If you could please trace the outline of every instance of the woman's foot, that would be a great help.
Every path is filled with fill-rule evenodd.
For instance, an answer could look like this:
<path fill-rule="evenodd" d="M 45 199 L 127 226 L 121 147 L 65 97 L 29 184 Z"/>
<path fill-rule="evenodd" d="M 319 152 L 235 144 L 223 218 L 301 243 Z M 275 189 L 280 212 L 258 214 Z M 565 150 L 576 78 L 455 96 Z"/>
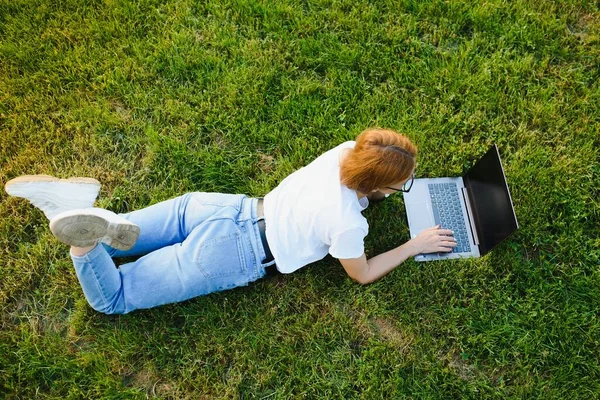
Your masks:
<path fill-rule="evenodd" d="M 61 179 L 46 175 L 28 175 L 15 178 L 6 183 L 5 190 L 9 195 L 25 198 L 42 211 L 50 221 L 50 229 L 57 238 L 64 243 L 81 248 L 92 247 L 99 243 L 103 243 L 120 250 L 128 250 L 134 245 L 139 235 L 139 227 L 125 219 L 110 211 L 98 208 L 92 208 L 101 187 L 100 183 L 95 179 L 78 177 L 66 179 Z"/>
<path fill-rule="evenodd" d="M 94 249 L 97 245 L 92 245 L 94 246 L 82 247 L 71 246 L 70 253 L 72 256 L 81 257 L 85 256 L 88 253 Z"/>
<path fill-rule="evenodd" d="M 59 214 L 69 210 L 87 208 L 92 208 L 98 194 L 101 186 L 99 182 L 92 178 L 83 178 L 79 177 L 67 179 L 61 179 L 46 175 L 28 175 L 15 178 L 6 183 L 5 190 L 9 195 L 24 198 L 31 202 L 33 205 L 42 210 L 49 220 Z"/>
<path fill-rule="evenodd" d="M 97 208 L 82 209 L 67 211 L 55 216 L 50 223 L 50 228 L 54 236 L 62 242 L 72 246 L 83 248 L 93 246 L 99 243 L 104 243 L 116 249 L 123 250 L 127 250 L 133 247 L 139 235 L 140 231 L 139 227 L 135 224 L 120 216 L 108 210 Z"/>

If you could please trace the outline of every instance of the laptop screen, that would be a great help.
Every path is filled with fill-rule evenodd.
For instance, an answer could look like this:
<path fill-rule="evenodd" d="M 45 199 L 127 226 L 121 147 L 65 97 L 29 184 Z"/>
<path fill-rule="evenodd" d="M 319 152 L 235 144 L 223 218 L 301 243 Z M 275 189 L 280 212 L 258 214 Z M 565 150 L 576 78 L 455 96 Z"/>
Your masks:
<path fill-rule="evenodd" d="M 463 178 L 470 200 L 475 224 L 480 244 L 480 255 L 484 255 L 518 229 L 518 224 L 502 166 L 497 146 L 495 144 L 467 173 Z"/>

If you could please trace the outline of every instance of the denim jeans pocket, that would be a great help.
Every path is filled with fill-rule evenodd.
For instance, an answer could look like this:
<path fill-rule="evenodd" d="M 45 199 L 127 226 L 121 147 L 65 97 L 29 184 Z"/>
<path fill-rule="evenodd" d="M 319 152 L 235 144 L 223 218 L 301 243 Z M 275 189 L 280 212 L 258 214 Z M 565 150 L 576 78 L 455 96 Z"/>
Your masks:
<path fill-rule="evenodd" d="M 197 266 L 203 275 L 208 279 L 215 278 L 219 278 L 243 275 L 247 274 L 247 269 L 242 240 L 240 232 L 234 232 L 229 234 L 208 240 L 201 244 L 195 260 Z"/>

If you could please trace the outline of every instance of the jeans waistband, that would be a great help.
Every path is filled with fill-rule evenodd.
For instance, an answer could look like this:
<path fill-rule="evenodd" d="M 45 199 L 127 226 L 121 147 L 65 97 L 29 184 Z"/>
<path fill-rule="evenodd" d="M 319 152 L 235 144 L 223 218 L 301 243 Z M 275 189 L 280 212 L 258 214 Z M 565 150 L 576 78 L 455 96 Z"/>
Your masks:
<path fill-rule="evenodd" d="M 241 205 L 241 219 L 251 219 L 252 225 L 255 230 L 257 241 L 256 245 L 261 247 L 262 252 L 259 251 L 259 257 L 261 264 L 274 267 L 274 257 L 273 257 L 266 238 L 264 216 L 258 216 L 258 202 L 263 198 L 257 198 L 243 197 Z"/>
<path fill-rule="evenodd" d="M 258 198 L 254 198 L 243 196 L 245 195 L 240 195 L 241 199 L 240 210 L 240 220 L 246 220 L 250 219 L 254 221 L 258 219 L 257 212 L 257 208 Z"/>
<path fill-rule="evenodd" d="M 275 260 L 270 249 L 266 236 L 266 224 L 264 219 L 263 200 L 262 198 L 259 198 L 257 204 L 257 214 L 259 217 L 258 222 L 258 226 L 260 234 L 260 238 L 262 243 L 265 254 L 265 258 L 264 263 L 269 263 Z"/>

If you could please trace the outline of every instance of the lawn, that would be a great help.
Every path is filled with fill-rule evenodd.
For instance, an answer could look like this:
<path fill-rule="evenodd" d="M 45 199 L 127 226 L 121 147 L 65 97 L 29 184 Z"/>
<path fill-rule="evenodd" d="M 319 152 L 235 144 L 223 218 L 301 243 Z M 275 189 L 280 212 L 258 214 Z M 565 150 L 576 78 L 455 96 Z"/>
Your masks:
<path fill-rule="evenodd" d="M 119 212 L 137 209 L 193 190 L 265 195 L 289 174 L 328 149 L 375 125 L 405 133 L 419 146 L 418 177 L 460 175 L 495 142 L 499 148 L 521 229 L 487 256 L 478 259 L 422 263 L 410 260 L 376 283 L 362 287 L 350 279 L 337 261 L 329 257 L 289 275 L 271 277 L 250 286 L 123 316 L 107 316 L 93 311 L 85 301 L 65 246 L 53 237 L 43 214 L 23 200 L 0 193 L 0 398 L 126 399 L 161 398 L 335 398 L 390 399 L 486 398 L 600 399 L 600 13 L 598 1 L 437 1 L 287 0 L 149 1 L 94 0 L 44 1 L 0 0 L 0 183 L 22 174 L 94 177 L 103 183 L 98 205 Z M 409 239 L 402 196 L 397 195 L 364 211 L 370 225 L 366 254 L 375 255 Z"/>

